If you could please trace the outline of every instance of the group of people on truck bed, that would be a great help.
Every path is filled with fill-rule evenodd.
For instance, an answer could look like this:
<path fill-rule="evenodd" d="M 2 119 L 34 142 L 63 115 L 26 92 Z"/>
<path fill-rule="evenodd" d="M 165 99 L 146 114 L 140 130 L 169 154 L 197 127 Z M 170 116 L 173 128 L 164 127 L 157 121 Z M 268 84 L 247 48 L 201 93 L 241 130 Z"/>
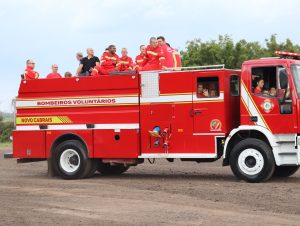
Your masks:
<path fill-rule="evenodd" d="M 87 49 L 87 56 L 83 57 L 82 53 L 78 52 L 75 56 L 80 63 L 75 76 L 91 76 L 108 75 L 113 72 L 140 71 L 149 71 L 169 69 L 175 70 L 181 67 L 181 63 L 180 54 L 168 44 L 163 36 L 156 37 L 150 37 L 150 42 L 148 46 L 142 45 L 140 47 L 140 54 L 135 58 L 135 62 L 133 62 L 132 58 L 128 56 L 128 52 L 126 48 L 122 48 L 120 58 L 116 53 L 116 45 L 110 45 L 105 50 L 100 60 L 97 56 L 94 55 L 94 51 L 91 47 Z M 26 68 L 23 74 L 21 75 L 22 79 L 39 79 L 39 73 L 34 70 L 35 64 L 33 60 L 30 59 L 26 61 Z M 46 78 L 63 78 L 58 72 L 58 64 L 52 64 L 52 72 L 47 75 Z M 63 77 L 72 77 L 71 72 L 66 72 Z"/>

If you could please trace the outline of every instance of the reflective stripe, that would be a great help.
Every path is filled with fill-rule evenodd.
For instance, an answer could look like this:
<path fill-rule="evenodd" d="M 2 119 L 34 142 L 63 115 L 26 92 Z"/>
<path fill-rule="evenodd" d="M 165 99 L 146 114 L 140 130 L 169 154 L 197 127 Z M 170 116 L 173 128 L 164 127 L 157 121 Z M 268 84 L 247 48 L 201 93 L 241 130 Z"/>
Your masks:
<path fill-rule="evenodd" d="M 173 52 L 172 57 L 173 55 L 174 67 L 175 68 L 177 68 L 178 63 L 176 57 L 176 52 Z"/>
<path fill-rule="evenodd" d="M 157 56 L 158 54 L 158 53 L 151 51 L 147 51 L 147 54 L 149 54 Z"/>
<path fill-rule="evenodd" d="M 139 124 L 137 123 L 129 123 L 127 124 L 95 124 L 93 129 L 112 129 L 116 130 L 125 129 L 139 129 Z M 42 130 L 87 130 L 87 125 L 85 124 L 75 124 L 73 125 L 48 125 L 47 128 Z M 41 130 L 39 126 L 33 125 L 35 126 L 29 125 L 31 126 L 28 125 L 24 126 L 16 126 L 16 130 L 19 131 L 26 131 Z"/>
<path fill-rule="evenodd" d="M 146 153 L 148 154 L 143 154 L 138 157 L 139 158 L 216 158 L 217 156 L 217 154 L 213 153 L 212 154 L 208 153 L 201 154 L 197 153 L 162 153 L 157 154 L 153 153 Z"/>
<path fill-rule="evenodd" d="M 24 99 L 20 99 L 16 101 L 16 109 L 37 108 L 49 108 L 72 107 L 87 107 L 108 106 L 131 105 L 138 105 L 139 101 L 139 96 L 134 96 L 132 97 L 104 97 L 82 98 L 68 98 L 64 99 L 60 98 L 54 99 L 28 100 Z M 166 103 L 170 102 L 174 103 L 179 102 L 201 102 L 224 101 L 224 93 L 220 91 L 220 95 L 217 97 L 207 97 L 199 98 L 194 94 L 190 93 L 174 95 L 170 94 L 161 94 L 160 96 L 146 97 L 141 97 L 140 100 L 141 103 Z"/>
<path fill-rule="evenodd" d="M 176 95 L 166 95 L 155 97 L 141 97 L 140 99 L 140 103 L 166 103 L 187 102 L 191 102 L 193 101 L 198 103 L 199 102 L 204 102 L 223 101 L 224 99 L 224 93 L 221 92 L 219 96 L 220 97 L 215 97 L 213 98 L 209 97 L 201 98 L 197 98 L 196 94 L 192 95 L 192 93 L 188 94 Z"/>
<path fill-rule="evenodd" d="M 242 102 L 243 102 L 245 107 L 250 114 L 250 116 L 256 116 L 258 120 L 256 120 L 258 121 L 254 124 L 262 126 L 270 130 L 269 126 L 268 125 L 261 114 L 254 101 L 251 97 L 251 95 L 248 91 L 243 81 L 242 80 L 241 91 Z"/>
<path fill-rule="evenodd" d="M 36 130 L 40 130 L 40 127 L 35 125 L 33 126 L 16 126 L 16 130 L 19 131 L 29 131 Z"/>
<path fill-rule="evenodd" d="M 133 97 L 104 97 L 82 98 L 65 98 L 67 99 L 60 98 L 54 99 L 32 100 L 17 100 L 16 103 L 16 109 L 33 108 L 47 108 L 68 107 L 74 107 L 91 106 L 89 107 L 98 106 L 105 106 L 132 105 L 136 105 L 139 103 L 138 99 L 138 95 Z"/>
<path fill-rule="evenodd" d="M 117 58 L 113 57 L 105 56 L 105 58 L 112 60 L 117 60 Z"/>
<path fill-rule="evenodd" d="M 119 64 L 129 64 L 129 62 L 127 61 L 120 61 Z"/>
<path fill-rule="evenodd" d="M 137 63 L 140 63 L 144 61 L 145 60 L 137 60 Z"/>

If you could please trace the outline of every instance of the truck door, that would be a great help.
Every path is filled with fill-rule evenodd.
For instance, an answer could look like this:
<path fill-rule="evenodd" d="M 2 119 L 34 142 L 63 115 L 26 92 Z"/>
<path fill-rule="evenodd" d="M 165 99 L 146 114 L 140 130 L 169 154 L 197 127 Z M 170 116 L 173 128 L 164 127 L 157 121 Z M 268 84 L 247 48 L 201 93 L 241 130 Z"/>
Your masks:
<path fill-rule="evenodd" d="M 194 135 L 198 134 L 215 133 L 213 134 L 222 132 L 222 127 L 224 120 L 224 90 L 222 82 L 222 76 L 223 72 L 210 71 L 212 72 L 202 72 L 196 73 L 194 78 L 193 85 L 193 102 L 192 109 L 190 113 L 193 118 L 193 129 Z"/>
<path fill-rule="evenodd" d="M 250 121 L 255 123 L 268 129 L 274 133 L 297 133 L 297 122 L 296 113 L 297 111 L 296 104 L 290 91 L 290 86 L 291 82 L 286 68 L 280 65 L 274 66 L 267 66 L 251 67 L 251 79 L 249 80 L 251 84 L 250 92 L 245 88 L 245 84 L 242 84 L 242 98 L 246 100 L 245 103 L 248 103 L 248 108 L 250 116 Z M 249 98 L 247 99 L 248 94 Z"/>

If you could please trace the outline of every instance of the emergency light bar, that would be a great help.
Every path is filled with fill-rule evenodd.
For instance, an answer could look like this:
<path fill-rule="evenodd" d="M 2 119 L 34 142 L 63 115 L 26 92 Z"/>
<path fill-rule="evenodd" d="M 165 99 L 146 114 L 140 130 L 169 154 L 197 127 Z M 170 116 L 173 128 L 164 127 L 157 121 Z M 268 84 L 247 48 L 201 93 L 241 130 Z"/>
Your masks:
<path fill-rule="evenodd" d="M 274 54 L 280 56 L 280 58 L 296 59 L 300 59 L 300 55 L 299 53 L 295 53 L 283 51 L 275 51 Z"/>

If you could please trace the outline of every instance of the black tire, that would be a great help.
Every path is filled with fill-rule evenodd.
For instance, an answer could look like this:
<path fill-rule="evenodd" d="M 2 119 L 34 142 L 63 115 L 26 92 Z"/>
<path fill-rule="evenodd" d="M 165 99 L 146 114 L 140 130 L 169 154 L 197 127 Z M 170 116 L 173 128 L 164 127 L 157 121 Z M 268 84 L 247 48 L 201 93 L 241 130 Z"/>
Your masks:
<path fill-rule="evenodd" d="M 87 153 L 85 146 L 80 141 L 76 140 L 68 140 L 61 143 L 57 146 L 52 154 L 53 161 L 53 168 L 57 174 L 63 178 L 68 180 L 73 179 L 80 179 L 88 176 L 91 171 L 92 167 L 92 159 L 89 159 Z"/>
<path fill-rule="evenodd" d="M 230 154 L 229 162 L 230 162 L 231 169 L 235 176 L 245 181 L 254 183 L 266 181 L 273 175 L 275 168 L 275 162 L 271 147 L 264 142 L 260 140 L 252 138 L 247 138 L 247 139 L 240 141 L 233 149 Z"/>
<path fill-rule="evenodd" d="M 98 167 L 99 160 L 97 159 L 91 159 L 91 166 L 89 170 L 87 167 L 87 169 L 84 176 L 82 177 L 85 178 L 89 178 L 93 176 L 94 176 L 95 172 L 97 171 Z"/>
<path fill-rule="evenodd" d="M 296 173 L 300 166 L 276 166 L 275 169 L 273 176 L 276 177 L 288 177 Z"/>
<path fill-rule="evenodd" d="M 113 165 L 102 163 L 101 162 L 98 166 L 98 172 L 99 172 L 103 175 L 117 175 L 121 174 L 125 172 L 129 169 L 129 166 L 119 165 Z"/>

